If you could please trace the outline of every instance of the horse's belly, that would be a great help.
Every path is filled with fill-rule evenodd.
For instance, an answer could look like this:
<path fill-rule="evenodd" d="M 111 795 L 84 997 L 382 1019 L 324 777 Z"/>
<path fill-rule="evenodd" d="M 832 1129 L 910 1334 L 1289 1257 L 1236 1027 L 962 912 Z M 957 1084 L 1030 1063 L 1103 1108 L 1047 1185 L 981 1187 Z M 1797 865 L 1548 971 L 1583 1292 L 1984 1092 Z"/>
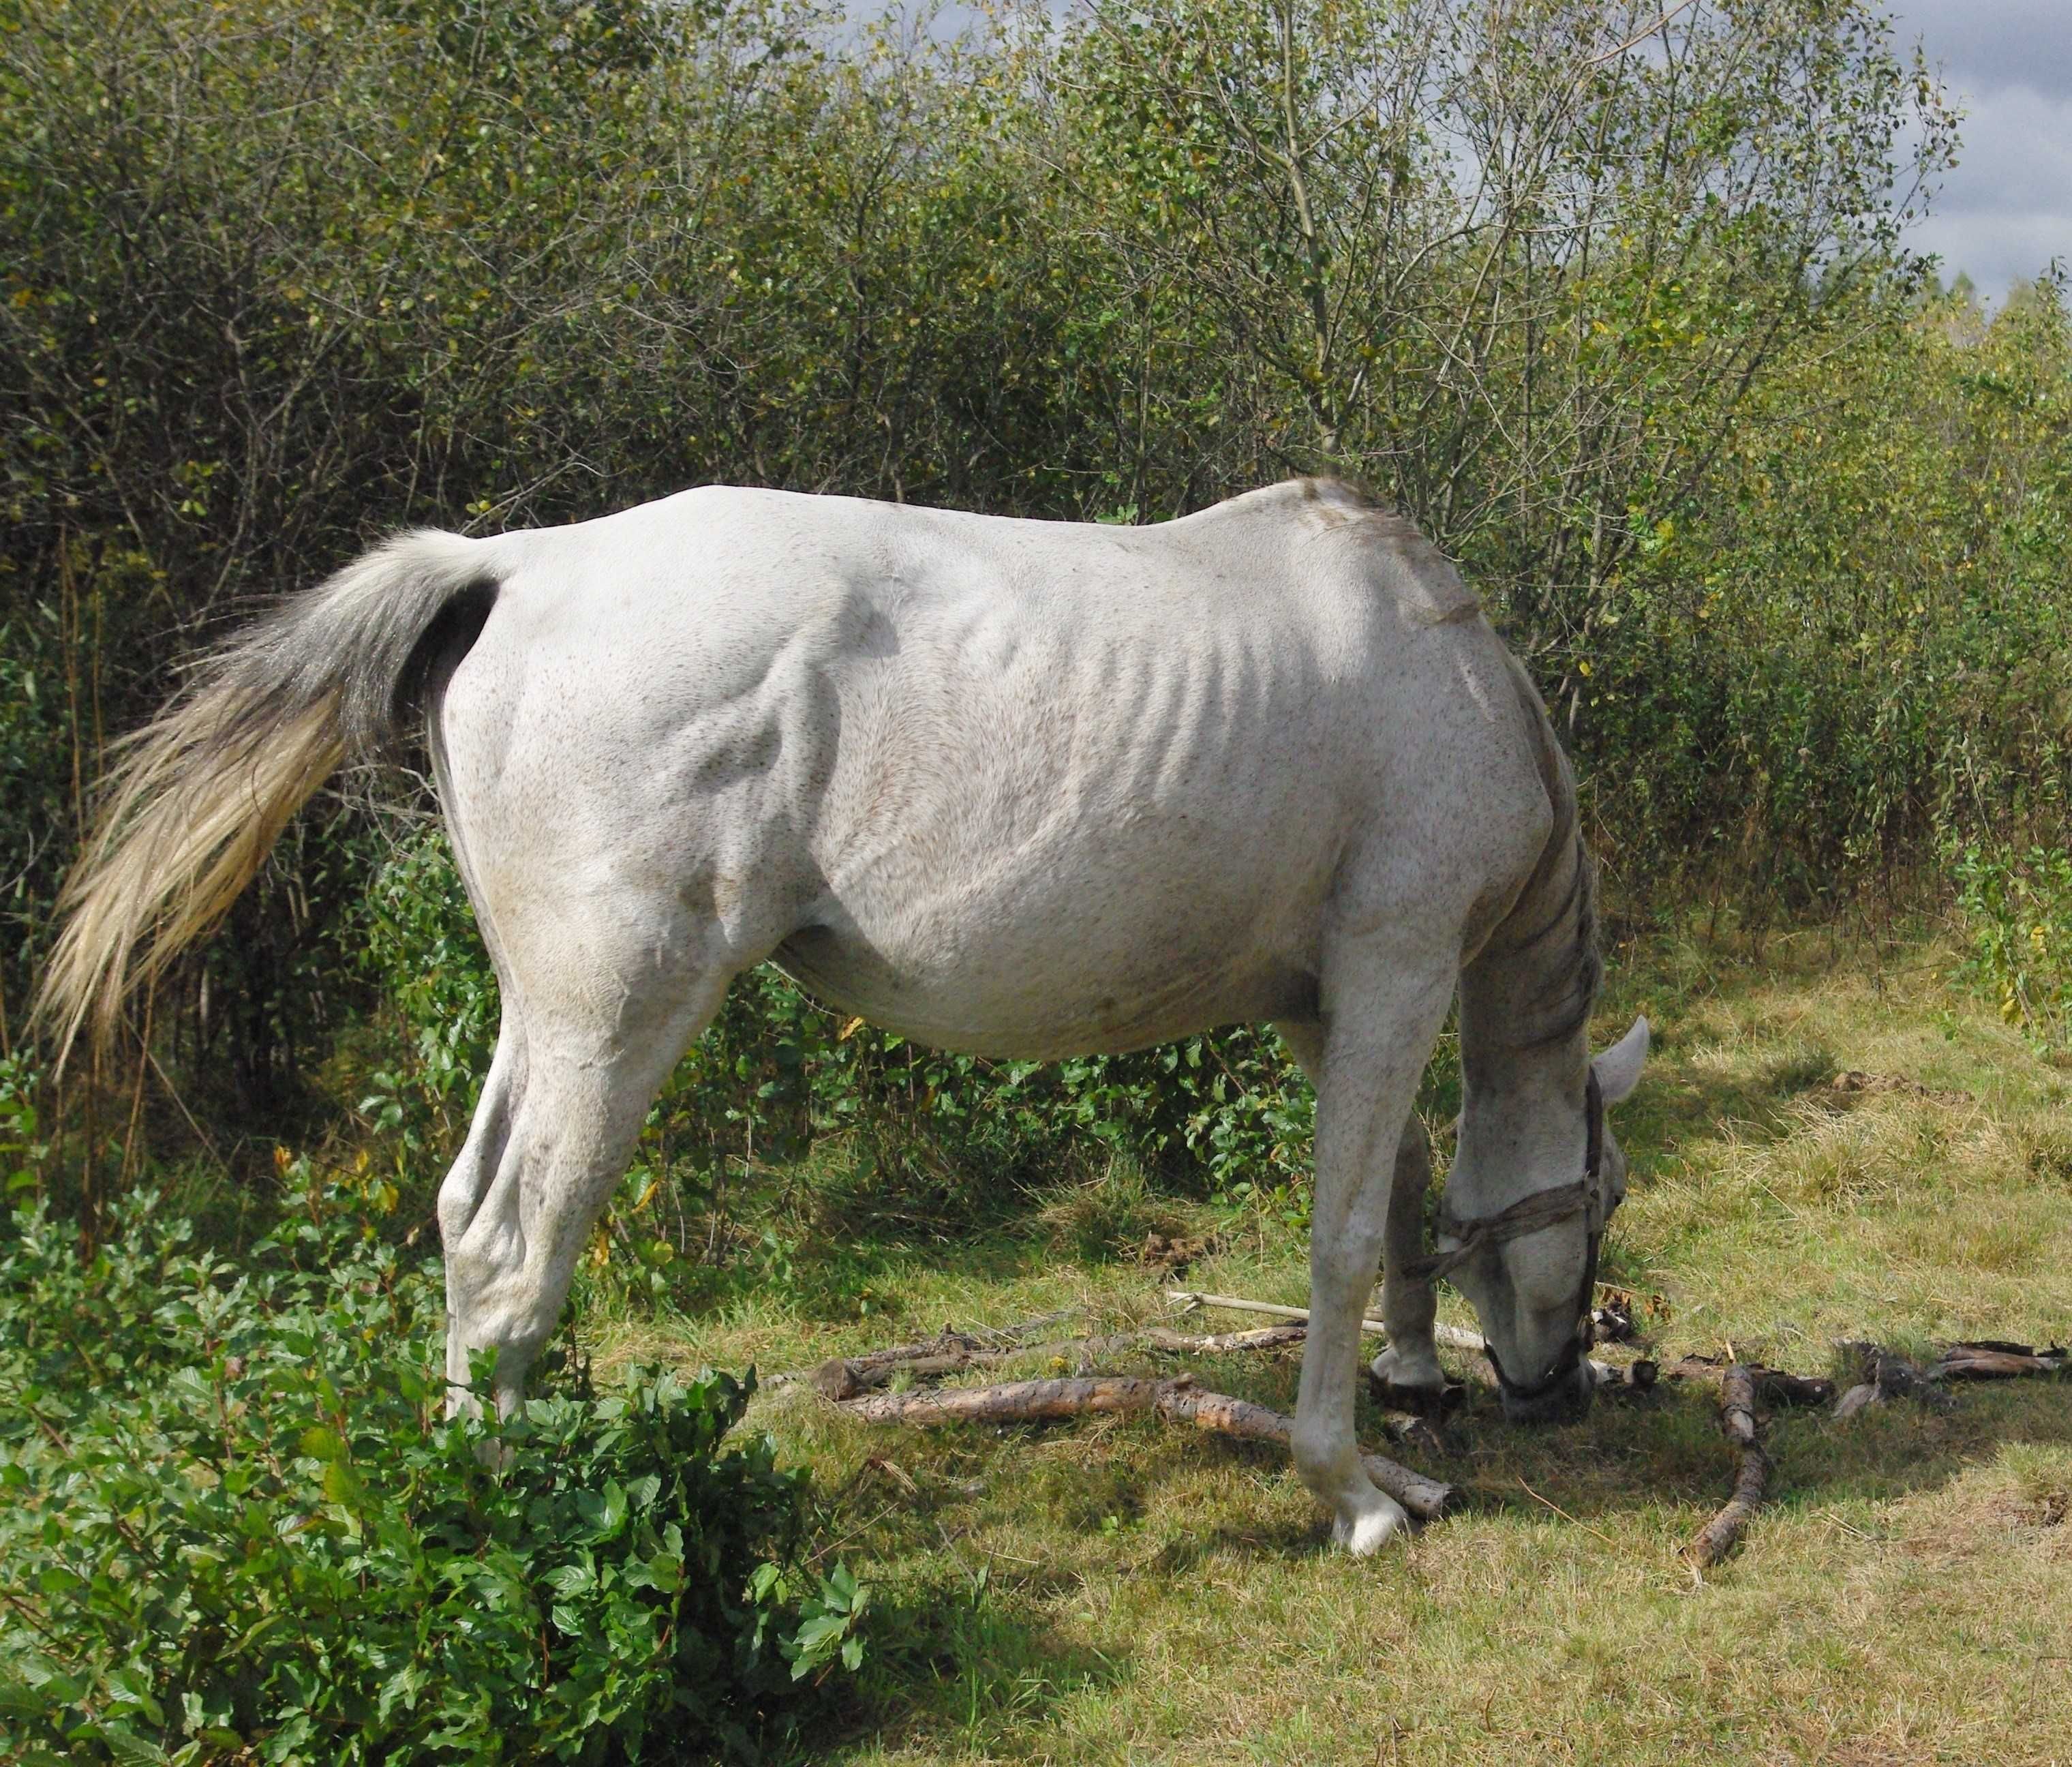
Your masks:
<path fill-rule="evenodd" d="M 818 926 L 796 934 L 779 948 L 775 961 L 826 1003 L 904 1036 L 934 1046 L 998 1058 L 1052 1060 L 1071 1055 L 1124 1052 L 1227 1024 L 1314 1017 L 1318 996 L 1314 970 L 1297 960 L 1251 949 L 1212 958 L 1177 945 L 1116 951 L 1097 938 L 1034 956 L 1013 927 L 968 935 L 948 961 L 939 950 L 902 958 L 858 933 Z"/>

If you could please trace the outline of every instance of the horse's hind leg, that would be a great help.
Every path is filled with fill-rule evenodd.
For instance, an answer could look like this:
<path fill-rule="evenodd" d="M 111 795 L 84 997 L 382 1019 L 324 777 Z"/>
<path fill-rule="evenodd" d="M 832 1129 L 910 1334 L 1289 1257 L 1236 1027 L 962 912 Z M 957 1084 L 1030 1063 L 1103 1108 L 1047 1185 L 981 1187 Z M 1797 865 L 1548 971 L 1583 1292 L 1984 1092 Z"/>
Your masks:
<path fill-rule="evenodd" d="M 438 1205 L 447 1271 L 449 1403 L 460 1410 L 474 1402 L 467 1389 L 471 1352 L 497 1352 L 494 1386 L 500 1407 L 508 1411 L 520 1398 L 527 1369 L 552 1334 L 582 1250 L 611 1190 L 627 1166 L 645 1113 L 671 1068 L 717 1011 L 734 970 L 666 977 L 631 954 L 601 978 L 587 964 L 582 974 L 505 975 L 505 1008 L 498 1049 L 467 1144 L 442 1188 Z"/>
<path fill-rule="evenodd" d="M 469 1378 L 468 1347 L 461 1328 L 467 1310 L 456 1291 L 456 1262 L 453 1250 L 480 1209 L 503 1165 L 523 1084 L 524 1043 L 522 1020 L 508 1006 L 502 1016 L 495 1052 L 463 1146 L 441 1187 L 437 1204 L 442 1240 L 448 1248 L 446 1263 L 448 1294 L 446 1360 L 450 1409 L 459 1410 L 472 1402 L 465 1386 Z"/>

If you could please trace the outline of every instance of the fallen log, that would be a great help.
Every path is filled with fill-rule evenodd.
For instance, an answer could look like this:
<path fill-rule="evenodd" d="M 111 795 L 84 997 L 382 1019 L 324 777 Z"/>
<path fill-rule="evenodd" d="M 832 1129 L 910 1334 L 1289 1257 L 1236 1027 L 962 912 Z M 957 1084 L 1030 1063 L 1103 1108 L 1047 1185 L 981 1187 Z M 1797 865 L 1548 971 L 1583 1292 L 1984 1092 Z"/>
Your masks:
<path fill-rule="evenodd" d="M 869 1362 L 862 1358 L 832 1358 L 812 1370 L 806 1378 L 821 1394 L 839 1402 L 886 1384 L 901 1374 L 910 1374 L 918 1381 L 932 1380 L 1000 1360 L 1009 1352 L 974 1349 L 902 1358 L 885 1357 Z"/>
<path fill-rule="evenodd" d="M 839 1402 L 853 1398 L 904 1376 L 923 1384 L 1024 1356 L 1047 1356 L 1073 1363 L 1083 1374 L 1115 1354 L 1145 1347 L 1171 1353 L 1202 1354 L 1269 1349 L 1303 1341 L 1307 1328 L 1286 1324 L 1251 1331 L 1193 1337 L 1157 1327 L 1146 1331 L 1034 1345 L 1022 1342 L 987 1347 L 969 1334 L 946 1332 L 936 1339 L 827 1361 L 804 1376 L 824 1395 Z"/>
<path fill-rule="evenodd" d="M 1737 1452 L 1737 1476 L 1732 1497 L 1685 1549 L 1683 1555 L 1698 1573 L 1718 1565 L 1732 1551 L 1750 1517 L 1763 1501 L 1770 1464 L 1760 1439 L 1756 1411 L 1758 1368 L 1737 1362 L 1721 1371 L 1720 1427 Z"/>
<path fill-rule="evenodd" d="M 1191 1337 L 1163 1328 L 1153 1328 L 1143 1333 L 1143 1341 L 1153 1348 L 1174 1353 L 1210 1354 L 1275 1349 L 1303 1343 L 1306 1338 L 1306 1324 L 1285 1324 L 1251 1330 Z"/>
<path fill-rule="evenodd" d="M 1018 1382 L 986 1386 L 871 1395 L 844 1402 L 841 1409 L 864 1421 L 931 1426 L 960 1421 L 1001 1424 L 1051 1422 L 1089 1415 L 1149 1413 L 1211 1433 L 1287 1446 L 1293 1428 L 1292 1419 L 1262 1406 L 1198 1388 L 1190 1376 L 1165 1380 L 1108 1376 Z M 1457 1501 L 1457 1489 L 1377 1455 L 1363 1454 L 1363 1464 L 1374 1483 L 1420 1519 L 1434 1519 Z"/>

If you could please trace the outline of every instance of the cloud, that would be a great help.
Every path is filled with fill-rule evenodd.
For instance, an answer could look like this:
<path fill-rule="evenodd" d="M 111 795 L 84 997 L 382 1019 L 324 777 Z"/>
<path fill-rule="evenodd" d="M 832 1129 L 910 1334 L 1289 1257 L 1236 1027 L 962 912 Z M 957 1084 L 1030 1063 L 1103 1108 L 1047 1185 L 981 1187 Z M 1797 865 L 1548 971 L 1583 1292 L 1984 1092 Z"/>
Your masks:
<path fill-rule="evenodd" d="M 1929 63 L 1939 66 L 1964 114 L 1959 163 L 1948 175 L 1927 219 L 1910 231 L 1910 243 L 1942 258 L 1946 278 L 1962 270 L 1989 297 L 2041 273 L 2054 257 L 2072 266 L 2072 5 L 2066 0 L 1904 0 L 1893 9 L 1896 37 L 1904 43 L 1918 36 Z"/>
<path fill-rule="evenodd" d="M 1909 45 L 1918 37 L 1931 65 L 1939 64 L 1959 86 L 1971 84 L 1980 89 L 2023 84 L 2043 94 L 2072 97 L 2072 11 L 2062 0 L 1898 0 L 1890 7 L 1897 43 Z"/>

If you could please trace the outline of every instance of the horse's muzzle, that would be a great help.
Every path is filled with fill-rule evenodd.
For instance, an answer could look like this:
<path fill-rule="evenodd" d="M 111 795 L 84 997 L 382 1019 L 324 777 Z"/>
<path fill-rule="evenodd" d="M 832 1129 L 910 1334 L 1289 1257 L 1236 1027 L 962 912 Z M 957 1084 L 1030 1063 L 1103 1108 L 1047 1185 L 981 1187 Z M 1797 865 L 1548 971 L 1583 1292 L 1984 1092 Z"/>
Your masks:
<path fill-rule="evenodd" d="M 1507 1385 L 1502 1388 L 1502 1406 L 1506 1421 L 1514 1424 L 1555 1424 L 1577 1421 L 1588 1413 L 1596 1386 L 1586 1364 L 1572 1370 L 1568 1378 L 1526 1395 Z"/>

